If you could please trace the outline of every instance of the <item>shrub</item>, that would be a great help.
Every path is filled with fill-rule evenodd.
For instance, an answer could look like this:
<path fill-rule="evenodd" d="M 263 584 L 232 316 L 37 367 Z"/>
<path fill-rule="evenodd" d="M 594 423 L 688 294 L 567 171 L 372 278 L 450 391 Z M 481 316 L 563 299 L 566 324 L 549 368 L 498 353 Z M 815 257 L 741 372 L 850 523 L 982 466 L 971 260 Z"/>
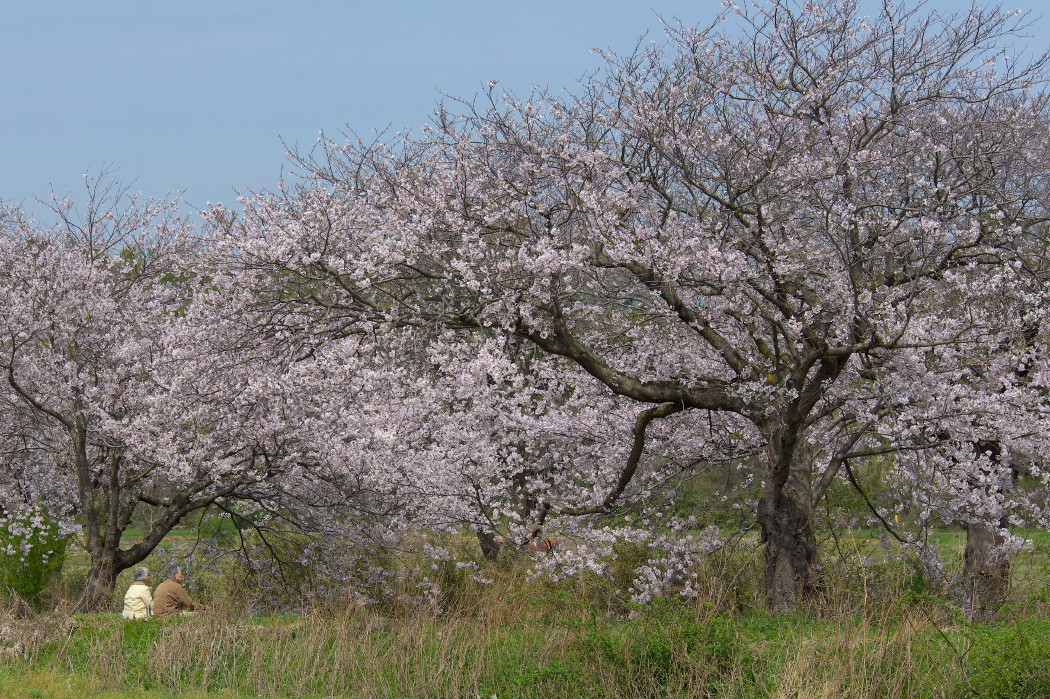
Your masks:
<path fill-rule="evenodd" d="M 0 587 L 13 593 L 39 608 L 41 594 L 50 581 L 61 571 L 64 561 L 68 536 L 46 512 L 42 507 L 35 506 L 24 511 L 4 517 L 0 522 Z"/>
<path fill-rule="evenodd" d="M 662 599 L 638 609 L 635 619 L 626 622 L 595 623 L 581 636 L 579 648 L 590 663 L 620 675 L 620 681 L 644 696 L 655 688 L 688 685 L 692 691 L 715 694 L 737 669 L 750 663 L 747 653 L 738 642 L 731 617 L 718 615 L 705 617 L 688 604 L 672 599 Z"/>
<path fill-rule="evenodd" d="M 968 654 L 969 670 L 966 689 L 970 696 L 986 698 L 1031 697 L 1050 697 L 1050 646 L 1046 643 L 1050 635 L 1050 620 L 1033 620 L 997 626 L 973 626 L 970 631 L 972 643 Z"/>

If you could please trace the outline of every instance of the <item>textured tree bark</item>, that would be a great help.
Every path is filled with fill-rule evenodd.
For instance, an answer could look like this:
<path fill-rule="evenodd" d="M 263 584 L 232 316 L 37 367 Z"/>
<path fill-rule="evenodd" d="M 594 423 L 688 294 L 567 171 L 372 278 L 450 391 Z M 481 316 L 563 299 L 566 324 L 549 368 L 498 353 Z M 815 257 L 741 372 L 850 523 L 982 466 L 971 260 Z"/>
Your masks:
<path fill-rule="evenodd" d="M 976 621 L 991 621 L 1009 596 L 1011 573 L 1010 557 L 1001 549 L 1006 539 L 997 529 L 982 523 L 975 523 L 966 525 L 967 538 L 964 553 L 964 567 L 962 575 L 963 594 L 969 617 Z"/>
<path fill-rule="evenodd" d="M 1004 517 L 995 528 L 984 522 L 964 523 L 967 536 L 964 552 L 964 565 L 961 577 L 964 603 L 970 618 L 977 621 L 991 621 L 1009 596 L 1011 578 L 1010 558 L 1003 547 L 1007 539 L 999 532 L 1008 527 L 1008 521 Z M 973 447 L 976 455 L 985 456 L 994 464 L 1001 464 L 1002 450 L 998 441 L 984 439 L 974 442 Z M 1011 468 L 1011 480 L 1016 479 L 1016 472 Z"/>
<path fill-rule="evenodd" d="M 81 594 L 73 610 L 81 613 L 102 611 L 114 592 L 117 574 L 121 571 L 117 567 L 112 556 L 105 556 L 93 560 Z"/>
<path fill-rule="evenodd" d="M 798 431 L 780 426 L 768 432 L 767 453 L 768 472 L 765 488 L 759 500 L 756 514 L 765 548 L 765 586 L 768 607 L 775 612 L 791 611 L 816 589 L 819 577 L 817 565 L 818 555 L 809 497 L 801 497 L 792 477 L 798 450 Z"/>
<path fill-rule="evenodd" d="M 816 540 L 812 528 L 812 520 L 805 506 L 792 497 L 786 488 L 770 485 L 759 501 L 757 516 L 761 529 L 762 540 L 766 545 L 765 572 L 765 584 L 769 609 L 776 612 L 790 611 L 796 608 L 801 601 L 816 589 L 818 581 Z"/>
<path fill-rule="evenodd" d="M 490 561 L 497 561 L 501 550 L 501 546 L 495 535 L 492 532 L 479 530 L 477 534 L 480 547 L 485 558 Z"/>

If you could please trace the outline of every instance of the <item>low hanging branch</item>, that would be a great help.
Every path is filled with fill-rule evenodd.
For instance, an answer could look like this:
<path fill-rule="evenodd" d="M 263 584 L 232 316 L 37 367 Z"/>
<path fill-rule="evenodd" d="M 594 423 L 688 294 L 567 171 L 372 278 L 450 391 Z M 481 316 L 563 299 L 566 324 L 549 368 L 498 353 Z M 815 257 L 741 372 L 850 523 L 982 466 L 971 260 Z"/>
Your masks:
<path fill-rule="evenodd" d="M 881 515 L 855 477 L 847 459 L 842 462 L 850 482 L 861 496 L 869 509 L 881 522 L 888 533 L 901 543 L 907 543 L 893 528 L 885 518 Z"/>
<path fill-rule="evenodd" d="M 562 514 L 578 516 L 583 515 L 608 513 L 633 479 L 645 447 L 645 435 L 648 425 L 655 419 L 666 417 L 684 410 L 684 406 L 679 403 L 670 403 L 646 409 L 639 413 L 636 419 L 633 431 L 634 439 L 631 452 L 616 484 L 598 506 L 578 508 L 568 508 L 559 512 Z"/>

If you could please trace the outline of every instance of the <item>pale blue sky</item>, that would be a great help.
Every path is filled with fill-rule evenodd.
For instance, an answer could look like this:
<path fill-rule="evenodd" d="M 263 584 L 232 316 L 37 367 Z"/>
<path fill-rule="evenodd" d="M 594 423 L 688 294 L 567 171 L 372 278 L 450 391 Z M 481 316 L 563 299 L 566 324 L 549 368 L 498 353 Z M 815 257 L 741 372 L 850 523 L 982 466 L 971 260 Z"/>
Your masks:
<path fill-rule="evenodd" d="M 0 198 L 8 203 L 48 196 L 52 185 L 61 194 L 81 187 L 81 174 L 111 162 L 135 188 L 153 196 L 184 188 L 187 202 L 199 208 L 210 200 L 233 204 L 235 188 L 274 188 L 285 163 L 282 142 L 310 144 L 320 130 L 335 131 L 347 124 L 362 132 L 389 125 L 415 127 L 427 121 L 442 92 L 470 97 L 489 79 L 524 92 L 534 83 L 560 88 L 600 64 L 592 46 L 627 52 L 647 29 L 660 38 L 658 15 L 681 18 L 686 24 L 707 24 L 721 10 L 717 0 L 476 0 L 445 2 L 319 0 L 0 0 Z M 1037 44 L 1046 47 L 1050 20 L 1037 19 Z M 938 0 L 933 7 L 965 9 L 969 3 Z"/>

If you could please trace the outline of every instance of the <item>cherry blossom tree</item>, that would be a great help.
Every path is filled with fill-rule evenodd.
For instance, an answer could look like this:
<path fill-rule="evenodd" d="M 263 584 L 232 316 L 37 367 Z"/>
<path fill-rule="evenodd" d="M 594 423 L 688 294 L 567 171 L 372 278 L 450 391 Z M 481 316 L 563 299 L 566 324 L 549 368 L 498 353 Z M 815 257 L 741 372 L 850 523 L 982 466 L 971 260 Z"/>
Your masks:
<path fill-rule="evenodd" d="M 628 401 L 604 391 L 575 366 L 550 357 L 510 336 L 482 337 L 466 343 L 454 334 L 432 341 L 427 358 L 430 371 L 414 384 L 426 410 L 415 418 L 422 421 L 424 441 L 411 447 L 416 460 L 407 464 L 414 478 L 425 531 L 457 530 L 465 526 L 477 531 L 482 550 L 490 558 L 497 558 L 502 542 L 524 546 L 550 536 L 553 529 L 564 540 L 592 541 L 591 521 L 579 526 L 573 520 L 601 514 L 607 526 L 639 500 L 654 500 L 654 494 L 673 487 L 684 474 L 692 474 L 699 455 L 676 453 L 665 431 L 647 429 L 654 416 Z M 678 424 L 678 430 L 698 427 Z"/>
<path fill-rule="evenodd" d="M 962 369 L 988 362 L 988 348 L 1017 347 L 1022 327 L 1033 327 L 1046 343 L 1046 288 L 1009 271 L 1047 221 L 1045 58 L 1013 55 L 1013 40 L 1025 27 L 1025 17 L 994 8 L 944 16 L 890 5 L 868 18 L 849 0 L 827 7 L 777 1 L 737 11 L 735 28 L 667 26 L 667 44 L 644 45 L 627 56 L 608 55 L 608 70 L 564 94 L 538 92 L 523 100 L 492 88 L 480 100 L 442 109 L 420 134 L 366 142 L 351 135 L 343 144 L 323 137 L 314 151 L 295 158 L 312 180 L 294 191 L 256 197 L 226 242 L 257 289 L 269 285 L 275 316 L 286 317 L 289 331 L 320 339 L 413 330 L 421 339 L 453 334 L 469 347 L 482 335 L 529 344 L 556 365 L 585 374 L 600 400 L 636 406 L 635 434 L 681 414 L 709 420 L 709 430 L 680 432 L 698 452 L 719 429 L 762 451 L 755 473 L 762 486 L 754 511 L 765 544 L 767 589 L 772 609 L 789 609 L 817 586 L 819 566 L 812 511 L 831 484 L 874 455 L 894 452 L 903 478 L 946 443 L 957 445 L 955 457 L 939 461 L 947 479 L 935 494 L 946 502 L 1000 498 L 987 484 L 988 458 L 962 458 L 961 446 L 997 437 L 1005 417 L 991 406 L 1011 390 L 991 378 L 963 383 Z M 604 494 L 576 511 L 586 517 L 611 509 L 640 469 L 633 467 L 603 471 Z M 1025 304 L 1024 322 L 995 313 L 988 301 L 994 289 Z M 908 441 L 938 414 L 920 407 L 930 400 L 952 425 L 941 437 Z M 1027 420 L 1046 419 L 1035 391 L 1017 405 Z M 967 515 L 999 530 L 999 511 L 978 503 Z M 1038 515 L 1019 498 L 1013 516 Z M 1047 430 L 1033 426 L 1024 439 L 1037 441 Z"/>
<path fill-rule="evenodd" d="M 40 506 L 70 531 L 77 531 L 91 563 L 78 609 L 96 609 L 107 601 L 119 572 L 142 561 L 191 512 L 236 510 L 245 522 L 279 514 L 304 524 L 311 515 L 309 498 L 323 498 L 316 488 L 304 488 L 298 480 L 302 462 L 314 463 L 296 444 L 298 416 L 287 414 L 290 392 L 286 362 L 272 359 L 265 344 L 244 344 L 243 315 L 236 312 L 241 299 L 228 295 L 219 278 L 199 274 L 203 260 L 198 232 L 179 215 L 177 201 L 141 201 L 107 179 L 87 178 L 87 200 L 80 210 L 71 200 L 52 200 L 60 224 L 48 229 L 14 211 L 8 212 L 0 241 L 0 368 L 4 373 L 0 402 L 3 418 L 3 506 L 9 512 Z M 137 513 L 149 511 L 147 530 L 138 541 L 123 536 Z M 294 511 L 280 498 L 299 494 Z"/>
<path fill-rule="evenodd" d="M 963 572 L 954 583 L 968 611 L 974 618 L 989 619 L 1007 598 L 1010 579 L 1010 555 L 1024 543 L 1010 528 L 1025 526 L 1050 526 L 1047 496 L 1050 479 L 1042 460 L 1046 449 L 1047 422 L 1045 289 L 1045 266 L 1034 259 L 1011 255 L 1011 259 L 983 279 L 969 278 L 971 288 L 984 287 L 984 302 L 966 309 L 971 321 L 981 317 L 981 328 L 997 330 L 965 347 L 944 345 L 910 355 L 899 353 L 887 368 L 892 373 L 893 409 L 879 429 L 878 453 L 894 455 L 893 485 L 898 491 L 898 502 L 918 524 L 920 532 L 935 524 L 962 524 L 967 535 Z M 934 552 L 918 544 L 936 578 L 943 574 Z M 978 292 L 970 300 L 979 301 Z"/>

